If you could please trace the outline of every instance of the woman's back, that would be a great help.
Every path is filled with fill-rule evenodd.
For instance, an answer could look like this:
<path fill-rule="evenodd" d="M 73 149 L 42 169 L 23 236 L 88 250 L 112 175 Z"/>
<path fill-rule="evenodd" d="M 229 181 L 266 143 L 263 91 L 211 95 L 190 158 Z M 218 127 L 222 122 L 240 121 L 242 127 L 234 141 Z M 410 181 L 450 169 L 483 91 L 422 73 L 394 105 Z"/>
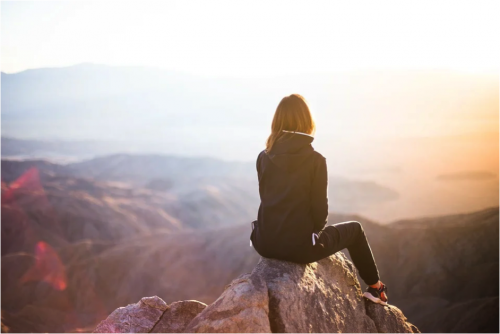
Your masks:
<path fill-rule="evenodd" d="M 311 145 L 313 137 L 309 135 L 300 133 L 285 133 L 273 146 L 269 152 L 263 151 L 259 154 L 257 161 L 257 169 L 259 181 L 259 191 L 261 200 L 255 232 L 252 236 L 252 241 L 257 251 L 264 256 L 285 258 L 296 251 L 308 251 L 312 246 L 312 234 L 322 229 L 327 219 L 328 211 L 326 192 L 327 182 L 326 162 L 324 157 L 313 149 Z"/>

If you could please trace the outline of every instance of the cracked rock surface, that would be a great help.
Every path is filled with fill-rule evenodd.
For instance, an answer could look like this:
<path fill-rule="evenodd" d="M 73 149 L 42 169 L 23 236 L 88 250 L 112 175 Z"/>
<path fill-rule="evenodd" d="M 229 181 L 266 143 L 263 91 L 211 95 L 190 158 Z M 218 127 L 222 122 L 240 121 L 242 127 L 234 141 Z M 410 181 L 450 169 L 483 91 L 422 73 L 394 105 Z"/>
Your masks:
<path fill-rule="evenodd" d="M 366 301 L 363 297 L 353 264 L 340 252 L 318 262 L 305 265 L 270 259 L 262 258 L 251 273 L 240 276 L 228 285 L 220 297 L 209 306 L 195 301 L 178 302 L 167 305 L 158 297 L 143 298 L 139 303 L 115 310 L 111 315 L 96 328 L 95 332 L 282 332 L 364 332 L 419 333 L 418 329 L 410 323 L 399 309 L 393 306 L 384 306 Z"/>
<path fill-rule="evenodd" d="M 93 333 L 172 333 L 183 332 L 187 324 L 199 313 L 206 307 L 206 304 L 196 301 L 191 300 L 171 303 L 173 304 L 167 305 L 160 297 L 155 296 L 151 297 L 144 297 L 138 303 L 118 308 L 96 327 Z"/>

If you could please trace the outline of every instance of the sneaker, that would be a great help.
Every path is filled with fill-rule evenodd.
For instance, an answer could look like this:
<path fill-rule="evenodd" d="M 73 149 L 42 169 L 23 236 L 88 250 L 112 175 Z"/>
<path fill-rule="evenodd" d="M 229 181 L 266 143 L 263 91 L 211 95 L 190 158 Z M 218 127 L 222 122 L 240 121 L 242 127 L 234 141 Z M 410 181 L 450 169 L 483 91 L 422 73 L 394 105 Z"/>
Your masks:
<path fill-rule="evenodd" d="M 388 302 L 387 293 L 387 287 L 385 284 L 381 283 L 381 287 L 379 289 L 370 287 L 368 287 L 366 292 L 364 292 L 363 296 L 368 299 L 375 303 L 378 303 L 384 305 L 388 305 L 387 300 Z M 382 295 L 383 292 L 385 296 L 385 299 Z"/>

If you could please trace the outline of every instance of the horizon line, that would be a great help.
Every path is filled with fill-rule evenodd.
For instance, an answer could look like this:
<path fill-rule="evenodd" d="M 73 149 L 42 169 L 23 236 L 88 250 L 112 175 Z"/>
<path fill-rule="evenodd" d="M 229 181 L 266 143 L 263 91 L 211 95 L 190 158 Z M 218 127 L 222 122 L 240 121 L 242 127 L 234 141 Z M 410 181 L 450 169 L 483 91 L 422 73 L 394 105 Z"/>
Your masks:
<path fill-rule="evenodd" d="M 500 68 L 492 68 L 477 70 L 469 70 L 450 67 L 444 67 L 440 66 L 434 67 L 413 67 L 409 68 L 387 67 L 382 66 L 376 67 L 340 69 L 321 71 L 312 71 L 292 73 L 275 73 L 250 75 L 240 74 L 233 75 L 225 74 L 216 74 L 198 73 L 181 70 L 150 65 L 120 65 L 90 62 L 83 62 L 70 65 L 51 66 L 28 68 L 18 71 L 11 72 L 2 70 L 1 74 L 11 75 L 20 74 L 25 72 L 41 70 L 54 70 L 67 69 L 82 66 L 110 67 L 117 68 L 133 68 L 154 69 L 165 72 L 170 72 L 192 76 L 207 77 L 243 78 L 278 77 L 285 77 L 307 75 L 324 75 L 340 73 L 379 72 L 386 72 L 390 73 L 401 72 L 442 72 L 462 74 L 467 75 L 500 76 Z"/>

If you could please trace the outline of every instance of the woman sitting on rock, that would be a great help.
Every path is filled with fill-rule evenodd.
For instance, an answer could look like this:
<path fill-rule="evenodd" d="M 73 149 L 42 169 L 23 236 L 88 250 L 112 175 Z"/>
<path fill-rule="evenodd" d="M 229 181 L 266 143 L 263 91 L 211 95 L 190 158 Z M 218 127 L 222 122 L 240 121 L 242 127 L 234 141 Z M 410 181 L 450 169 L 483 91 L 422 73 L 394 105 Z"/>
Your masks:
<path fill-rule="evenodd" d="M 328 182 L 326 159 L 311 146 L 315 129 L 315 124 L 306 101 L 301 95 L 293 94 L 282 99 L 277 108 L 272 123 L 272 131 L 267 141 L 265 150 L 260 153 L 257 159 L 257 169 L 261 202 L 258 213 L 258 219 L 252 223 L 251 243 L 261 256 L 305 264 L 320 260 L 346 248 L 361 277 L 369 287 L 363 296 L 376 303 L 387 305 L 387 287 L 380 281 L 377 267 L 363 228 L 359 222 L 352 221 L 326 226 L 328 214 L 327 186 Z"/>

